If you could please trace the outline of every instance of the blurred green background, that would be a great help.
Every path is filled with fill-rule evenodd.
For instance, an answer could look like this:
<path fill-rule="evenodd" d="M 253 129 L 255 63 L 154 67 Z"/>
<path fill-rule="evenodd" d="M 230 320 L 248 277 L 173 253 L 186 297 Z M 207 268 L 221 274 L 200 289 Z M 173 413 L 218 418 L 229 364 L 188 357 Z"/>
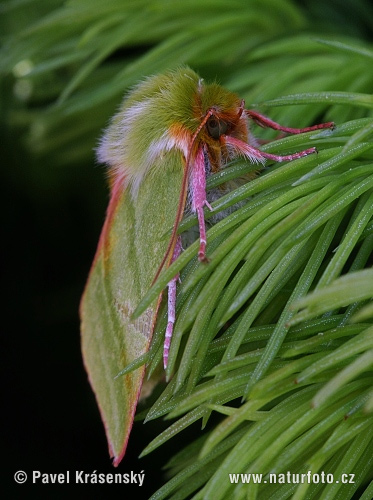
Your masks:
<path fill-rule="evenodd" d="M 5 487 L 24 499 L 34 494 L 64 498 L 68 489 L 14 484 L 12 477 L 16 470 L 39 470 L 52 473 L 77 470 L 111 472 L 102 425 L 81 361 L 78 312 L 79 302 L 104 218 L 108 194 L 104 167 L 96 164 L 94 150 L 102 129 L 119 104 L 125 91 L 143 77 L 181 63 L 188 63 L 207 80 L 215 78 L 245 97 L 248 105 L 295 92 L 338 90 L 371 93 L 373 64 L 368 65 L 365 60 L 314 39 L 320 39 L 361 48 L 371 46 L 373 37 L 373 9 L 369 0 L 244 1 L 119 1 L 3 0 L 0 5 L 1 135 L 1 199 L 3 203 L 3 227 L 2 262 L 4 305 L 4 378 L 3 425 L 7 470 Z M 186 435 L 137 463 L 136 457 L 163 423 L 155 422 L 143 427 L 141 423 L 120 470 L 147 473 L 143 488 L 102 487 L 105 497 L 136 491 L 139 498 L 146 498 L 163 483 L 160 467 L 173 448 L 188 440 Z M 324 115 L 326 107 L 307 105 L 289 110 L 276 107 L 270 117 L 294 126 L 304 126 Z M 84 498 L 92 498 L 93 487 L 81 486 L 79 494 Z M 338 120 L 338 105 L 322 118 Z"/>

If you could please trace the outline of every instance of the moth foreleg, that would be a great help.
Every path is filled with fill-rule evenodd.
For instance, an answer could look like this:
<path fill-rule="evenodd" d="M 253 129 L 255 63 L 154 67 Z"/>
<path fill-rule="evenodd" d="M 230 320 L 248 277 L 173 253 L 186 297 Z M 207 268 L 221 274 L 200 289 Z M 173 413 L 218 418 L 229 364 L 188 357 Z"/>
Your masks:
<path fill-rule="evenodd" d="M 179 282 L 180 276 L 178 272 L 174 277 L 168 284 L 168 320 L 165 335 L 163 354 L 164 369 L 166 369 L 168 364 L 168 359 L 170 346 L 175 322 L 176 318 L 176 296 L 177 292 L 176 287 L 178 280 Z M 171 263 L 175 261 L 180 254 L 182 249 L 181 242 L 181 237 L 179 236 L 176 241 Z"/>

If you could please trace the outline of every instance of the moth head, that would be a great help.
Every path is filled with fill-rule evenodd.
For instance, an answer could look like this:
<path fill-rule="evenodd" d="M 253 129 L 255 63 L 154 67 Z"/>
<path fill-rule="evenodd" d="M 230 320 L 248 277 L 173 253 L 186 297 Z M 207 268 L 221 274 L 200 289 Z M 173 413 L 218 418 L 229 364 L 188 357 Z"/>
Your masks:
<path fill-rule="evenodd" d="M 203 115 L 201 121 L 202 127 L 200 128 L 204 139 L 207 143 L 216 146 L 218 142 L 223 143 L 225 136 L 232 136 L 240 139 L 246 141 L 248 140 L 248 126 L 246 114 L 244 112 L 244 101 L 239 99 L 233 94 L 231 94 L 237 98 L 226 107 L 224 107 L 220 104 L 211 106 Z"/>
<path fill-rule="evenodd" d="M 200 119 L 200 124 L 191 141 L 198 147 L 203 147 L 208 155 L 212 171 L 217 171 L 230 159 L 237 155 L 237 151 L 228 146 L 230 136 L 246 143 L 248 142 L 249 133 L 246 113 L 244 113 L 244 102 L 236 98 L 230 105 L 224 108 L 221 104 L 211 106 L 203 115 Z"/>

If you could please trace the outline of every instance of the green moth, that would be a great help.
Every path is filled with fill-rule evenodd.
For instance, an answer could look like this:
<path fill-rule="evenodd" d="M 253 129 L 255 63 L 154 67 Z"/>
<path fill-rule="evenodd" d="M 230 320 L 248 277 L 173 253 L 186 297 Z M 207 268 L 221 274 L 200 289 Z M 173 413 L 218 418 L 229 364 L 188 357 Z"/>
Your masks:
<path fill-rule="evenodd" d="M 128 364 L 148 350 L 161 297 L 136 320 L 131 319 L 132 313 L 162 269 L 170 265 L 182 250 L 177 232 L 189 194 L 191 209 L 198 217 L 200 240 L 198 259 L 207 264 L 204 207 L 210 208 L 206 191 L 206 173 L 219 171 L 230 160 L 239 155 L 261 165 L 268 159 L 277 161 L 292 160 L 316 152 L 315 148 L 284 156 L 267 154 L 255 147 L 249 128 L 252 121 L 259 125 L 290 133 L 300 133 L 333 126 L 331 122 L 301 129 L 283 127 L 254 111 L 246 110 L 243 101 L 235 94 L 215 83 L 207 84 L 191 69 L 184 67 L 146 79 L 130 92 L 102 137 L 98 150 L 98 160 L 109 165 L 111 195 L 106 217 L 81 304 L 82 349 L 84 362 L 103 420 L 114 465 L 118 465 L 124 455 L 145 372 L 145 366 L 114 380 L 115 376 Z M 168 323 L 165 335 L 164 362 L 166 367 L 175 316 L 177 275 L 168 286 Z M 163 235 L 173 227 L 169 241 L 165 241 Z"/>

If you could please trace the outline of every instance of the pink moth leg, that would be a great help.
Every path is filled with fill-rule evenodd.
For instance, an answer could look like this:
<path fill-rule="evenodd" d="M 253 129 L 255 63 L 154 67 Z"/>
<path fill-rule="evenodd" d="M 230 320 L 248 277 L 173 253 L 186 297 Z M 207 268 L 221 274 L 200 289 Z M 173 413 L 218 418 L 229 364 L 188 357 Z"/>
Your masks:
<path fill-rule="evenodd" d="M 164 346 L 163 353 L 163 357 L 164 369 L 166 369 L 168 364 L 168 360 L 169 352 L 173 331 L 175 321 L 176 317 L 176 285 L 179 278 L 179 272 L 174 277 L 168 284 L 168 321 L 165 334 Z M 171 263 L 177 259 L 180 254 L 182 249 L 180 235 L 176 241 Z"/>
<path fill-rule="evenodd" d="M 263 152 L 231 136 L 224 136 L 225 142 L 237 151 L 246 156 L 252 161 L 258 161 L 262 162 L 265 158 L 273 160 L 277 162 L 290 161 L 318 152 L 315 147 L 299 152 L 284 156 L 271 154 Z M 304 128 L 295 128 L 285 127 L 275 122 L 263 115 L 254 111 L 246 110 L 247 116 L 253 120 L 258 125 L 266 129 L 266 127 L 292 134 L 299 134 L 327 128 L 334 129 L 334 122 L 328 122 Z"/>
<path fill-rule="evenodd" d="M 201 146 L 197 152 L 194 164 L 191 173 L 190 187 L 192 196 L 192 211 L 197 213 L 199 225 L 200 241 L 200 245 L 198 255 L 198 259 L 202 262 L 207 261 L 206 254 L 206 234 L 204 214 L 203 208 L 205 205 L 211 210 L 213 209 L 206 199 L 206 177 L 204 155 L 203 149 Z"/>
<path fill-rule="evenodd" d="M 252 119 L 255 123 L 263 128 L 270 128 L 292 134 L 299 134 L 317 130 L 328 128 L 333 129 L 335 125 L 334 126 L 334 122 L 328 122 L 304 128 L 295 128 L 285 127 L 273 121 L 267 117 L 257 112 L 251 110 L 247 110 L 246 113 L 248 117 Z"/>
<path fill-rule="evenodd" d="M 200 246 L 198 254 L 199 261 L 207 261 L 205 253 L 206 249 L 206 232 L 203 208 L 206 204 L 211 211 L 212 208 L 206 199 L 206 177 L 203 147 L 199 147 L 191 173 L 190 187 L 192 196 L 192 210 L 197 213 L 199 223 L 200 241 Z M 163 357 L 164 368 L 167 369 L 169 352 L 176 315 L 176 285 L 179 278 L 179 272 L 168 284 L 168 321 L 165 334 Z M 180 254 L 182 249 L 180 236 L 176 241 L 171 263 L 175 261 Z"/>
<path fill-rule="evenodd" d="M 239 139 L 229 136 L 222 136 L 225 143 L 235 150 L 237 154 L 241 154 L 247 157 L 250 161 L 255 162 L 259 162 L 264 163 L 265 159 L 269 159 L 273 160 L 277 162 L 287 161 L 291 161 L 317 152 L 317 148 L 313 147 L 306 150 L 288 155 L 283 156 L 279 155 L 275 155 L 263 152 L 256 148 Z"/>
<path fill-rule="evenodd" d="M 192 210 L 197 213 L 199 223 L 200 243 L 198 258 L 201 262 L 207 261 L 206 254 L 206 232 L 203 208 L 205 205 L 211 210 L 213 209 L 206 199 L 206 178 L 204 154 L 203 147 L 199 147 L 191 173 L 190 187 L 192 196 Z M 163 357 L 164 369 L 167 369 L 169 352 L 176 315 L 176 285 L 179 278 L 179 272 L 168 284 L 168 321 L 165 334 Z M 175 246 L 171 262 L 174 262 L 180 254 L 182 249 L 180 236 L 178 237 Z"/>

